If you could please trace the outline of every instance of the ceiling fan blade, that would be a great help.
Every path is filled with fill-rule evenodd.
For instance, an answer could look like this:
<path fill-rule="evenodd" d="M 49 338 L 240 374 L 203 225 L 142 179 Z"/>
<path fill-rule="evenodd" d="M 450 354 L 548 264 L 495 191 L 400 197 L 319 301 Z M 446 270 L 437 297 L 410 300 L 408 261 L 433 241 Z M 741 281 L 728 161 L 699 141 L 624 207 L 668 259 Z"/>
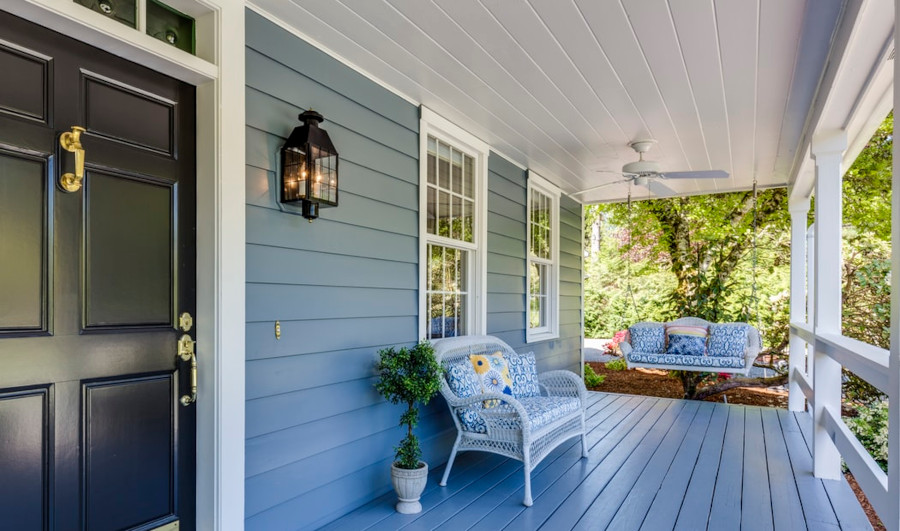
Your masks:
<path fill-rule="evenodd" d="M 676 195 L 678 193 L 673 190 L 664 184 L 660 180 L 654 179 L 650 179 L 647 186 L 654 195 L 661 198 L 671 197 Z"/>
<path fill-rule="evenodd" d="M 570 194 L 572 196 L 576 196 L 591 192 L 612 185 L 626 183 L 632 179 L 622 179 L 624 180 L 615 181 L 604 183 L 600 185 L 592 187 Z"/>
<path fill-rule="evenodd" d="M 707 171 L 692 171 L 670 172 L 663 172 L 661 175 L 666 179 L 698 179 L 721 178 L 728 178 L 729 174 L 722 170 L 709 170 Z"/>

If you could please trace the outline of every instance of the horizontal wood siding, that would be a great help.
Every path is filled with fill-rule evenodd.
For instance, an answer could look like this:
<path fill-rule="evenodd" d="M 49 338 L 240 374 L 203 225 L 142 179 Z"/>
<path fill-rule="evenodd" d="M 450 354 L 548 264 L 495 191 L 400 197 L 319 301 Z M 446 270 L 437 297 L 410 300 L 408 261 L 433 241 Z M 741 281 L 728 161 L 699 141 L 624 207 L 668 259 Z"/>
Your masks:
<path fill-rule="evenodd" d="M 247 11 L 247 174 L 246 495 L 246 529 L 261 530 L 308 528 L 323 524 L 390 490 L 389 468 L 394 446 L 403 435 L 398 425 L 400 407 L 386 403 L 373 389 L 375 352 L 383 346 L 414 343 L 417 333 L 418 291 L 418 109 L 256 14 Z M 277 200 L 277 151 L 298 122 L 297 114 L 310 107 L 325 115 L 324 125 L 340 154 L 340 206 L 322 210 L 320 219 L 310 223 L 300 216 L 283 212 Z M 443 463 L 452 443 L 451 422 L 444 405 L 436 403 L 425 409 L 419 430 L 429 463 Z M 281 321 L 281 340 L 274 339 L 274 321 Z"/>
<path fill-rule="evenodd" d="M 503 339 L 518 351 L 533 351 L 538 361 L 538 370 L 568 369 L 580 373 L 582 340 L 581 293 L 582 264 L 581 259 L 581 205 L 567 196 L 562 196 L 560 202 L 560 337 L 556 339 L 526 344 L 526 272 L 527 172 L 492 152 L 489 159 L 488 244 L 488 267 L 487 332 Z"/>
<path fill-rule="evenodd" d="M 376 350 L 390 345 L 411 345 L 416 341 L 418 317 L 418 127 L 418 109 L 252 11 L 247 11 L 246 218 L 247 307 L 246 312 L 246 528 L 253 531 L 319 527 L 391 490 L 389 472 L 394 447 L 403 435 L 398 423 L 401 407 L 386 403 L 374 390 Z M 488 330 L 524 350 L 526 173 L 493 153 L 490 158 L 488 237 Z M 323 125 L 340 153 L 340 207 L 322 209 L 320 218 L 311 223 L 278 202 L 277 158 L 280 147 L 298 122 L 297 114 L 310 107 L 326 116 Z M 540 369 L 565 367 L 577 370 L 580 357 L 580 245 L 563 231 L 563 271 L 562 335 L 559 340 L 526 346 L 538 353 Z M 428 463 L 435 468 L 445 462 L 456 433 L 443 401 L 439 399 L 424 409 L 418 432 Z M 577 203 L 564 201 L 563 217 L 578 231 Z M 281 339 L 274 338 L 275 321 L 281 321 Z"/>

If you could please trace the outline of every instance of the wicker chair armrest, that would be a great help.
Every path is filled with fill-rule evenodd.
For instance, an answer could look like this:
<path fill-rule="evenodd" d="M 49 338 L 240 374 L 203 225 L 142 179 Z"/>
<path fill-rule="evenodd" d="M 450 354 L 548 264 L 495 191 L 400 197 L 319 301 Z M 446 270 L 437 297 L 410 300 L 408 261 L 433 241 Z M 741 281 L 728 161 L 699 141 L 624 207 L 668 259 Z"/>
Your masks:
<path fill-rule="evenodd" d="M 551 396 L 567 396 L 579 398 L 583 406 L 586 403 L 587 393 L 586 387 L 583 381 L 579 376 L 572 372 L 567 370 L 555 370 L 538 374 L 540 384 L 547 392 Z"/>
<path fill-rule="evenodd" d="M 623 356 L 627 356 L 629 354 L 633 351 L 633 348 L 629 342 L 623 341 L 618 344 L 618 345 L 623 355 Z"/>

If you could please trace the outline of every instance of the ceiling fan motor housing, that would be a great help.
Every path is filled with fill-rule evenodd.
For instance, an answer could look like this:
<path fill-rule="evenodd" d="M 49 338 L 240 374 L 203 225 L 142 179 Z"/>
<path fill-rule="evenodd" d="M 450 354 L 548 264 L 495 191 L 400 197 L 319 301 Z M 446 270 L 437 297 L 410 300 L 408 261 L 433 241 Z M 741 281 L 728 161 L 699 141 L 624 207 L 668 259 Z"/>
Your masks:
<path fill-rule="evenodd" d="M 625 173 L 641 175 L 660 173 L 659 172 L 660 165 L 654 161 L 639 160 L 625 164 L 621 170 Z"/>

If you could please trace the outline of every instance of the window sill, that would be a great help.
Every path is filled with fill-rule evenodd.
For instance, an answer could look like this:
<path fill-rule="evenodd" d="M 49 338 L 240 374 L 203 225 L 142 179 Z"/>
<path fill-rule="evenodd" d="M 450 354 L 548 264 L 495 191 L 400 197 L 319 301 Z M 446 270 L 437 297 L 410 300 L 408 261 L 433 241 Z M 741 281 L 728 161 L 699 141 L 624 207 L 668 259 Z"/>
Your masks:
<path fill-rule="evenodd" d="M 526 343 L 532 343 L 555 339 L 559 339 L 559 333 L 547 331 L 535 332 L 526 331 Z"/>

